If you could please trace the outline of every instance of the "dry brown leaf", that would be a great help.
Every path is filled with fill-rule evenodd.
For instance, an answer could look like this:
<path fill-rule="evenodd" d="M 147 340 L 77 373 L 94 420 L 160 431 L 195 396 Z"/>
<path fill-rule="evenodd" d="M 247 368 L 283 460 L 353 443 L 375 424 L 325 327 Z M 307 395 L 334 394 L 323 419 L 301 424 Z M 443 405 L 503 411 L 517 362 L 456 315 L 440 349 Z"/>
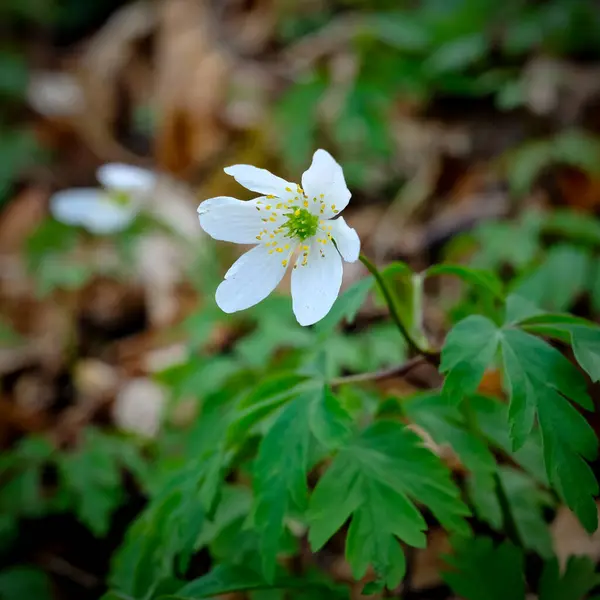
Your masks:
<path fill-rule="evenodd" d="M 415 590 L 422 590 L 434 587 L 442 583 L 441 572 L 443 568 L 444 564 L 442 557 L 450 552 L 451 548 L 447 533 L 443 530 L 438 528 L 430 530 L 427 536 L 427 547 L 415 550 L 412 575 L 411 580 L 411 587 Z"/>
<path fill-rule="evenodd" d="M 156 138 L 156 154 L 159 166 L 166 170 L 180 175 L 200 165 L 213 156 L 220 150 L 225 140 L 225 133 L 219 119 L 225 103 L 227 86 L 231 65 L 229 60 L 216 44 L 210 32 L 210 15 L 207 0 L 172 0 L 160 4 L 159 30 L 157 46 L 156 109 L 161 116 Z"/>
<path fill-rule="evenodd" d="M 39 187 L 27 187 L 8 203 L 0 215 L 0 254 L 16 252 L 21 250 L 26 240 L 46 216 L 46 205 L 49 193 L 47 189 Z"/>
<path fill-rule="evenodd" d="M 553 548 L 556 555 L 562 568 L 565 567 L 568 557 L 572 555 L 581 555 L 588 556 L 594 562 L 600 561 L 600 529 L 591 535 L 587 533 L 573 513 L 567 507 L 563 506 L 558 510 L 555 518 L 550 528 L 553 544 Z M 596 506 L 600 506 L 598 502 Z"/>

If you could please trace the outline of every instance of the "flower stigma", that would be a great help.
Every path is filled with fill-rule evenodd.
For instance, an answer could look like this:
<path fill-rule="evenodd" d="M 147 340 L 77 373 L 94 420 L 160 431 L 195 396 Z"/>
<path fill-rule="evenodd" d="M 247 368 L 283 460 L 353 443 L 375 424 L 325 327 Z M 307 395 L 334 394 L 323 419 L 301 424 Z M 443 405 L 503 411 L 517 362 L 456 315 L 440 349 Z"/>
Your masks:
<path fill-rule="evenodd" d="M 108 200 L 113 203 L 119 206 L 125 206 L 129 205 L 130 201 L 130 196 L 125 190 L 119 190 L 113 189 L 107 191 Z"/>
<path fill-rule="evenodd" d="M 319 224 L 319 216 L 311 214 L 307 209 L 295 206 L 291 207 L 292 212 L 284 213 L 288 220 L 280 226 L 288 231 L 286 236 L 303 241 L 314 236 L 317 232 Z"/>

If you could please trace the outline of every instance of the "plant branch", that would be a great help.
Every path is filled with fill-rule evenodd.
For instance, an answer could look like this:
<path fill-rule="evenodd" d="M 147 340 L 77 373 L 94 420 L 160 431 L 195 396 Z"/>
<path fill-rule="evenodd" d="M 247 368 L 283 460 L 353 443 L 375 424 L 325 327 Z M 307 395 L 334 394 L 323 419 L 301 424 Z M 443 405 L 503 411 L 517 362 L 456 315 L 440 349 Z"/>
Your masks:
<path fill-rule="evenodd" d="M 408 345 L 415 353 L 423 356 L 429 362 L 433 364 L 437 367 L 440 361 L 440 356 L 438 352 L 433 351 L 420 347 L 408 330 L 402 321 L 394 293 L 380 272 L 371 261 L 362 254 L 358 257 L 375 279 L 382 292 L 387 305 L 388 305 L 392 318 L 403 336 L 406 340 Z"/>
<path fill-rule="evenodd" d="M 428 362 L 426 358 L 421 354 L 410 359 L 403 364 L 373 372 L 362 373 L 334 378 L 329 384 L 333 387 L 350 383 L 359 383 L 371 381 L 378 381 L 394 377 L 399 377 L 403 376 L 416 367 Z"/>

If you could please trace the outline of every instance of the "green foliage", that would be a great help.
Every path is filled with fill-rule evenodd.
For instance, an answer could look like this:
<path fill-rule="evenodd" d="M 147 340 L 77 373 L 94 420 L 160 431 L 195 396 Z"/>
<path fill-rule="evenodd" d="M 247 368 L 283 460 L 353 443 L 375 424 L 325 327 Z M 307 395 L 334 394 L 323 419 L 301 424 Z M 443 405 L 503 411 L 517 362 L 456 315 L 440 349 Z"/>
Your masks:
<path fill-rule="evenodd" d="M 491 539 L 481 537 L 464 541 L 455 545 L 455 554 L 447 558 L 447 562 L 453 570 L 445 573 L 444 578 L 454 592 L 467 600 L 502 600 L 509 598 L 516 600 L 525 599 L 525 579 L 523 573 L 524 559 L 522 550 L 507 542 L 495 547 Z"/>
<path fill-rule="evenodd" d="M 44 515 L 71 511 L 98 537 L 104 537 L 108 532 L 112 515 L 124 500 L 122 474 L 126 467 L 140 482 L 146 477 L 147 467 L 137 447 L 127 439 L 112 435 L 90 428 L 79 445 L 72 450 L 60 451 L 43 438 L 31 436 L 25 438 L 9 452 L 4 453 L 0 462 L 0 474 L 3 484 L 0 494 L 0 507 L 3 517 L 0 530 L 0 536 L 10 538 L 16 534 L 19 518 L 38 518 Z M 57 484 L 51 494 L 43 488 L 43 475 L 49 469 L 55 469 L 58 476 Z"/>
<path fill-rule="evenodd" d="M 444 574 L 444 578 L 454 592 L 467 600 L 500 600 L 506 598 L 517 600 L 525 600 L 526 596 L 525 580 L 523 573 L 524 561 L 523 551 L 508 542 L 496 545 L 489 538 L 481 537 L 459 543 L 454 543 L 454 555 L 446 557 L 450 570 Z M 542 574 L 538 584 L 538 596 L 540 600 L 584 600 L 589 592 L 600 583 L 600 577 L 595 571 L 592 561 L 587 557 L 571 556 L 568 561 L 564 573 L 560 573 L 557 558 L 551 558 L 545 562 Z"/>
<path fill-rule="evenodd" d="M 314 551 L 320 549 L 351 515 L 346 546 L 346 556 L 357 579 L 364 575 L 369 564 L 373 565 L 381 581 L 390 588 L 396 587 L 404 576 L 405 562 L 398 538 L 409 545 L 422 548 L 425 543 L 425 521 L 414 504 L 415 498 L 428 507 L 447 529 L 465 535 L 470 531 L 463 518 L 469 513 L 459 498 L 458 492 L 438 458 L 422 446 L 417 435 L 399 424 L 392 422 L 381 422 L 373 425 L 345 445 L 319 482 L 310 500 L 308 515 L 310 544 Z"/>
<path fill-rule="evenodd" d="M 43 600 L 52 600 L 52 593 L 50 583 L 44 572 L 33 568 L 21 566 L 7 569 L 0 572 L 0 598 L 3 600 L 21 600 L 30 599 Z"/>
<path fill-rule="evenodd" d="M 593 408 L 587 392 L 585 380 L 579 371 L 557 350 L 544 341 L 524 331 L 511 318 L 511 309 L 519 299 L 513 299 L 507 305 L 507 322 L 500 328 L 486 318 L 475 315 L 468 317 L 456 325 L 448 335 L 442 354 L 441 370 L 447 374 L 444 390 L 459 401 L 462 394 L 473 392 L 479 384 L 485 370 L 500 351 L 505 375 L 505 385 L 510 398 L 509 416 L 510 432 L 513 449 L 521 448 L 533 430 L 537 418 L 542 439 L 546 469 L 549 480 L 566 502 L 571 507 L 588 530 L 593 531 L 597 526 L 596 506 L 591 496 L 597 492 L 597 483 L 585 459 L 592 460 L 597 452 L 596 436 L 587 422 L 568 399 L 589 410 Z M 594 367 L 600 347 L 585 337 L 585 350 L 581 350 L 587 367 Z M 590 327 L 585 335 L 592 339 L 599 339 L 596 328 Z"/>

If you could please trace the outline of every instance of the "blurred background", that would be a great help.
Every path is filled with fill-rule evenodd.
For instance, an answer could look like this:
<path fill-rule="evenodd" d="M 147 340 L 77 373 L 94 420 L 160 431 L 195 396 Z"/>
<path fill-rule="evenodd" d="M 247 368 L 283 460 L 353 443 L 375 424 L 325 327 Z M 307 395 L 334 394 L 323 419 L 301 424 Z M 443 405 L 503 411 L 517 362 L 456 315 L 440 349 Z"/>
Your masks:
<path fill-rule="evenodd" d="M 597 321 L 600 314 L 600 7 L 594 0 L 140 0 L 0 0 L 0 559 L 0 599 L 96 599 L 105 592 L 112 559 L 127 527 L 159 485 L 160 476 L 196 449 L 204 399 L 230 385 L 252 385 L 268 371 L 296 363 L 318 343 L 312 332 L 295 325 L 284 283 L 281 293 L 242 315 L 225 316 L 214 307 L 213 291 L 238 249 L 224 243 L 216 247 L 197 226 L 196 206 L 214 195 L 250 196 L 222 171 L 223 166 L 249 162 L 297 182 L 316 148 L 326 148 L 342 164 L 353 198 L 345 219 L 359 232 L 365 253 L 380 264 L 403 259 L 416 270 L 446 260 L 494 270 L 535 302 L 553 310 L 569 310 Z M 114 161 L 155 171 L 160 181 L 147 207 L 129 227 L 111 236 L 96 236 L 52 219 L 49 209 L 53 193 L 71 188 L 97 186 L 96 168 Z M 362 310 L 356 322 L 326 340 L 331 376 L 400 364 L 406 353 L 376 302 Z M 438 279 L 428 292 L 427 327 L 432 340 L 440 344 L 450 322 L 477 309 L 457 283 Z M 563 540 L 599 559 L 600 541 L 583 537 L 575 522 L 553 524 Z M 438 570 L 423 559 L 414 589 L 439 589 Z M 365 275 L 358 264 L 345 269 L 345 287 Z M 484 384 L 497 391 L 500 383 L 490 376 Z M 206 555 L 196 567 L 206 569 Z"/>

